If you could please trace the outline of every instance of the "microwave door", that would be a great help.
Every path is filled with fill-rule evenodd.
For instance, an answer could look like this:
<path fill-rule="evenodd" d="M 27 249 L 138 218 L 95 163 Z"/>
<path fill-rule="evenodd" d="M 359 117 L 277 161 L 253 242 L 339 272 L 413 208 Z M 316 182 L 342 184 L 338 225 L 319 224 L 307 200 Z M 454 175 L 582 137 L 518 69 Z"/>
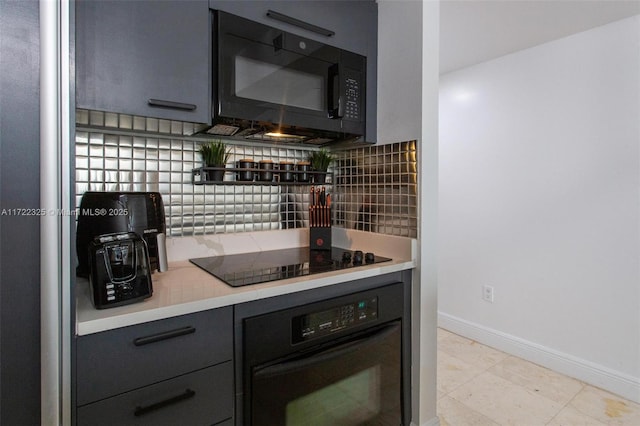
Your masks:
<path fill-rule="evenodd" d="M 303 127 L 318 128 L 318 123 L 328 122 L 329 98 L 329 89 L 333 89 L 328 71 L 335 63 L 313 56 L 308 56 L 269 45 L 227 35 L 219 49 L 219 71 L 217 109 L 220 116 L 227 117 L 281 123 Z M 336 130 L 331 127 L 324 130 Z"/>
<path fill-rule="evenodd" d="M 215 86 L 213 102 L 214 122 L 228 127 L 220 126 L 220 131 L 240 131 L 236 136 L 262 135 L 266 130 L 294 135 L 318 143 L 326 141 L 351 139 L 365 134 L 366 57 L 330 45 L 247 20 L 218 10 L 215 15 L 214 56 Z"/>
<path fill-rule="evenodd" d="M 294 108 L 316 113 L 321 113 L 325 111 L 326 77 L 313 72 L 313 68 L 308 66 L 309 59 L 300 60 L 283 64 L 265 61 L 244 56 L 236 56 L 234 61 L 235 75 L 235 95 L 238 97 L 271 104 Z"/>

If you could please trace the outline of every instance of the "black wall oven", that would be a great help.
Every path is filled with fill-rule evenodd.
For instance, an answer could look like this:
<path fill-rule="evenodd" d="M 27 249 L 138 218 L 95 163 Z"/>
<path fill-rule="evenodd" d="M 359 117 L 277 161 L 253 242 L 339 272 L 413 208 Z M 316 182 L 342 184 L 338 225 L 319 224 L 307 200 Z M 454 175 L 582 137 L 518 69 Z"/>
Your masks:
<path fill-rule="evenodd" d="M 208 132 L 213 134 L 241 136 L 254 139 L 265 138 L 269 135 L 286 134 L 301 141 L 320 144 L 337 139 L 351 139 L 364 135 L 365 125 L 366 57 L 220 11 L 216 11 L 214 17 L 214 97 L 213 101 L 214 125 Z"/>
<path fill-rule="evenodd" d="M 236 320 L 236 324 L 241 326 L 242 355 L 237 372 L 237 400 L 236 420 L 244 425 L 261 426 L 288 426 L 313 424 L 318 426 L 359 425 L 408 425 L 410 421 L 409 387 L 410 356 L 408 299 L 409 285 L 405 281 L 390 284 L 310 303 L 288 307 L 265 313 Z"/>

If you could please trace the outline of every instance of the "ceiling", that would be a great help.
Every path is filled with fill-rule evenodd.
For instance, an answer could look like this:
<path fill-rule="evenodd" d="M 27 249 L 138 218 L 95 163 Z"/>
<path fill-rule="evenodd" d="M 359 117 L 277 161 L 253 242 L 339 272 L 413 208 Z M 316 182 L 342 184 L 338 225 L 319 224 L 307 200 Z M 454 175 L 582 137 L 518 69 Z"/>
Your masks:
<path fill-rule="evenodd" d="M 441 74 L 489 60 L 520 50 L 638 14 L 640 14 L 640 0 L 440 0 L 440 70 Z"/>

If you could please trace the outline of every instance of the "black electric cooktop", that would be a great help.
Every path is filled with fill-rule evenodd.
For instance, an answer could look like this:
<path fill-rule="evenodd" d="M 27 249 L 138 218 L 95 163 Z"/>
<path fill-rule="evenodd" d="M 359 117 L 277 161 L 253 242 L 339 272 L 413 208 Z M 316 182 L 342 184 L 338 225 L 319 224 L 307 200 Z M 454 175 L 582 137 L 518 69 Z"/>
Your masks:
<path fill-rule="evenodd" d="M 352 251 L 334 247 L 330 250 L 311 250 L 307 247 L 209 257 L 190 259 L 190 262 L 231 286 L 235 287 L 309 275 L 313 274 L 359 267 L 360 266 L 390 261 L 391 259 L 360 251 Z"/>

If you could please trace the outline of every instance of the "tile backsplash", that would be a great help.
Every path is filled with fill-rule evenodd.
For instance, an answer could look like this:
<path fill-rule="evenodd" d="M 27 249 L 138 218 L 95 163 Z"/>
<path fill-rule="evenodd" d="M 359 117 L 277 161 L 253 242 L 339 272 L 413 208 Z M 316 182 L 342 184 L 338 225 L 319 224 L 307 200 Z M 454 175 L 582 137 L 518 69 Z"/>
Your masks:
<path fill-rule="evenodd" d="M 334 169 L 337 206 L 334 223 L 339 226 L 386 234 L 410 237 L 417 237 L 417 184 L 416 141 L 411 141 L 384 145 L 375 145 L 347 150 L 339 153 Z"/>
<path fill-rule="evenodd" d="M 167 233 L 172 236 L 184 236 L 307 227 L 308 223 L 309 185 L 234 184 L 194 185 L 191 180 L 192 170 L 203 165 L 197 148 L 208 139 L 203 136 L 188 136 L 200 130 L 198 124 L 92 111 L 78 110 L 76 114 L 76 206 L 85 191 L 153 191 L 162 193 L 167 221 Z M 334 151 L 336 160 L 330 169 L 333 178 L 325 186 L 333 198 L 333 225 L 392 235 L 417 237 L 416 142 L 404 142 L 389 145 L 361 147 Z M 224 139 L 231 151 L 230 166 L 240 159 L 303 162 L 316 147 L 282 144 L 264 144 Z M 234 173 L 225 174 L 225 181 L 234 181 Z"/>

